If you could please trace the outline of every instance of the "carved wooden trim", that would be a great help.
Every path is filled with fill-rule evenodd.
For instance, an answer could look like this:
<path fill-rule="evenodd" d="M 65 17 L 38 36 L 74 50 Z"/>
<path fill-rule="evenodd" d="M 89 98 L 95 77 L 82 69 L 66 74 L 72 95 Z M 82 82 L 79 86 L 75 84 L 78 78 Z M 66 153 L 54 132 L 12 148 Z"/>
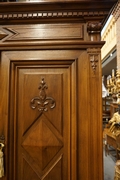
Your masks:
<path fill-rule="evenodd" d="M 83 40 L 84 38 L 84 32 L 83 34 L 84 25 L 79 24 L 75 23 L 72 25 L 69 23 L 60 24 L 56 24 L 50 23 L 52 24 L 47 24 L 43 25 L 40 24 L 36 26 L 37 25 L 30 25 L 22 26 L 24 25 L 12 26 L 12 25 L 5 27 L 7 26 L 3 26 L 2 29 L 7 31 L 9 36 L 6 39 L 5 37 L 5 42 L 10 41 L 8 42 L 15 41 L 27 41 L 32 40 L 30 41 L 39 40 L 48 40 L 53 39 L 51 40 L 60 39 L 76 39 Z M 44 37 L 42 33 L 42 32 L 44 31 Z M 54 34 L 53 32 L 54 29 Z"/>
<path fill-rule="evenodd" d="M 32 109 L 36 109 L 37 107 L 38 111 L 41 111 L 39 112 L 43 113 L 43 111 L 48 111 L 47 105 L 48 106 L 50 106 L 48 107 L 52 109 L 54 108 L 56 104 L 54 99 L 51 97 L 47 97 L 46 94 L 45 89 L 49 88 L 48 87 L 44 80 L 44 79 L 43 77 L 41 81 L 38 89 L 40 89 L 39 96 L 37 96 L 31 99 L 31 100 L 30 104 Z"/>
<path fill-rule="evenodd" d="M 88 48 L 87 51 L 88 54 L 94 54 L 92 53 L 96 54 L 100 54 L 101 50 L 100 48 Z"/>
<path fill-rule="evenodd" d="M 95 55 L 90 55 L 90 58 L 91 66 L 94 72 L 95 70 L 96 72 L 96 69 L 98 61 L 98 55 L 93 54 Z"/>
<path fill-rule="evenodd" d="M 99 59 L 100 52 L 101 52 L 99 48 L 97 49 L 93 48 L 89 48 L 87 51 L 89 55 L 89 58 L 93 72 L 97 71 L 96 70 Z"/>
<path fill-rule="evenodd" d="M 103 12 L 99 11 L 88 11 L 90 12 L 86 11 L 85 12 L 77 11 L 58 11 L 52 12 L 54 11 L 45 12 L 37 11 L 33 13 L 31 12 L 23 12 L 15 13 L 17 12 L 13 13 L 15 12 L 10 13 L 12 12 L 8 13 L 0 13 L 0 19 L 5 19 L 3 20 L 7 19 L 11 20 L 20 19 L 28 19 L 43 18 L 53 18 L 57 17 L 58 19 L 58 17 L 62 18 L 67 17 L 75 17 L 94 16 L 98 15 L 101 16 L 105 15 L 105 16 L 109 13 L 106 11 Z"/>

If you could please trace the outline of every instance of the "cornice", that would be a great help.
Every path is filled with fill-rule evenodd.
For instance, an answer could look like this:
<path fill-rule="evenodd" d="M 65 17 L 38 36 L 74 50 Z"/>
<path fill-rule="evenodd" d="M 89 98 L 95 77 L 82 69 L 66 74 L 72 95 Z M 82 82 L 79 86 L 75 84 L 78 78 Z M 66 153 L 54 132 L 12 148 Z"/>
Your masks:
<path fill-rule="evenodd" d="M 25 22 L 31 23 L 32 20 L 39 21 L 49 20 L 53 21 L 58 20 L 66 20 L 66 18 L 70 20 L 74 20 L 87 21 L 87 22 L 93 20 L 91 21 L 103 22 L 107 16 L 110 10 L 116 1 L 117 0 L 109 0 L 109 4 L 107 0 L 97 1 L 88 0 L 80 1 L 70 1 L 66 0 L 66 2 L 61 1 L 57 2 L 50 1 L 52 2 L 45 1 L 45 2 L 42 1 L 38 3 L 0 3 L 0 24 L 4 24 L 17 23 Z"/>
<path fill-rule="evenodd" d="M 103 18 L 103 16 L 108 14 L 108 12 L 107 11 L 103 12 L 99 11 L 90 11 L 92 12 L 88 11 L 90 12 L 84 11 L 85 12 L 77 11 L 53 11 L 43 12 L 38 11 L 34 12 L 20 12 L 4 13 L 0 13 L 0 19 L 5 19 L 3 20 L 10 19 L 8 20 L 12 19 L 15 20 L 13 19 L 18 19 L 27 18 L 25 19 L 33 18 L 31 19 L 36 18 L 53 18 L 57 17 L 57 18 L 61 17 L 59 18 L 70 17 L 88 17 L 92 16 L 93 17 L 97 15 L 98 16 L 102 16 Z"/>

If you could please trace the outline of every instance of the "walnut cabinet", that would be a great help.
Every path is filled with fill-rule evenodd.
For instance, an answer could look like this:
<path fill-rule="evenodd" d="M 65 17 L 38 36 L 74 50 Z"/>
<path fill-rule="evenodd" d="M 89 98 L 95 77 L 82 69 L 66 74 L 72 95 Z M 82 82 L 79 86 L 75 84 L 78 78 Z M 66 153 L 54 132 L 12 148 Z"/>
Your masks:
<path fill-rule="evenodd" d="M 52 1 L 47 1 L 15 3 L 1 3 L 0 6 L 0 143 L 4 143 L 3 154 L 4 152 L 4 167 L 5 175 L 0 179 L 7 180 L 102 180 L 103 176 L 102 136 L 102 109 L 101 80 L 101 63 L 100 50 L 104 43 L 100 39 L 100 35 L 101 29 L 104 24 L 111 9 L 115 5 L 116 0 L 94 1 L 90 0 L 78 1 Z"/>

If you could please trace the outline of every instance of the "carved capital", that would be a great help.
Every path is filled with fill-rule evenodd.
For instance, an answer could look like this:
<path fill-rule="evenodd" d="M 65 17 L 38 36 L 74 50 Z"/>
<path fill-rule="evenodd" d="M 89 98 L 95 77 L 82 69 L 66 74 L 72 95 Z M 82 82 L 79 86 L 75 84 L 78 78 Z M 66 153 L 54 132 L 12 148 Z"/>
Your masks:
<path fill-rule="evenodd" d="M 100 34 L 102 26 L 103 25 L 99 22 L 89 22 L 87 25 L 87 31 L 89 35 L 89 40 L 92 41 L 100 41 Z"/>
<path fill-rule="evenodd" d="M 100 22 L 89 22 L 87 26 L 87 31 L 90 33 L 99 33 L 101 31 L 102 25 Z"/>
<path fill-rule="evenodd" d="M 99 48 L 88 48 L 87 51 L 88 54 L 100 54 L 101 53 L 101 49 Z"/>

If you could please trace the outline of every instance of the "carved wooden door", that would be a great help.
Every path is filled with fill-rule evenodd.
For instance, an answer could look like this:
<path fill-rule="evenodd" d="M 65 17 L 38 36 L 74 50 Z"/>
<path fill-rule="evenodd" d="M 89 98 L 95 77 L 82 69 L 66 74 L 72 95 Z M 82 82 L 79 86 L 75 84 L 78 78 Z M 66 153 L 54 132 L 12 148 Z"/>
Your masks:
<path fill-rule="evenodd" d="M 26 180 L 30 179 L 35 180 L 67 180 L 76 178 L 76 153 L 75 155 L 76 143 L 75 129 L 76 123 L 75 105 L 76 97 L 76 67 L 77 59 L 75 59 L 76 55 L 80 55 L 81 51 L 59 51 L 20 51 L 2 52 L 1 67 L 1 75 L 2 83 L 1 87 L 2 91 L 1 101 L 4 102 L 2 108 L 2 119 L 4 119 L 4 125 L 6 129 L 6 146 L 7 144 L 5 155 L 7 164 L 6 165 L 6 171 L 7 179 L 12 180 Z"/>

